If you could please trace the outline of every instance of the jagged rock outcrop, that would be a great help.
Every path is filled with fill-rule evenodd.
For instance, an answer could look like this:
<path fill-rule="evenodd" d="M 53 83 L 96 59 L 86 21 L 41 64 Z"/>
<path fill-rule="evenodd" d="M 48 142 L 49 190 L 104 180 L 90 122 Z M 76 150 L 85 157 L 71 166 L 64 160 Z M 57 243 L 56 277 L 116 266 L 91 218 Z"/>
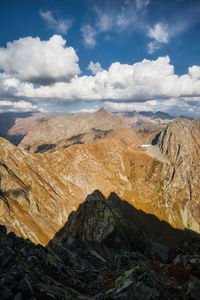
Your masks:
<path fill-rule="evenodd" d="M 66 224 L 54 237 L 50 244 L 53 248 L 60 243 L 64 243 L 71 238 L 75 238 L 82 241 L 95 241 L 115 251 L 129 251 L 133 250 L 148 254 L 150 257 L 151 250 L 151 246 L 143 232 L 137 228 L 132 217 L 132 216 L 128 214 L 128 209 L 115 193 L 111 193 L 107 200 L 97 189 L 92 194 L 88 195 L 85 201 L 81 204 L 76 212 L 72 212 Z"/>
<path fill-rule="evenodd" d="M 84 203 L 80 205 L 79 209 L 71 214 L 67 223 L 45 248 L 40 245 L 35 245 L 28 240 L 16 237 L 13 233 L 6 234 L 6 228 L 0 225 L 0 296 L 1 300 L 18 299 L 34 299 L 38 300 L 49 299 L 94 299 L 98 300 L 113 299 L 176 299 L 199 299 L 200 294 L 198 288 L 200 273 L 198 262 L 199 256 L 195 253 L 200 250 L 199 238 L 188 239 L 190 246 L 184 244 L 180 247 L 170 248 L 171 256 L 167 264 L 153 259 L 154 254 L 149 237 L 136 226 L 128 216 L 130 212 L 129 206 L 125 206 L 125 202 L 120 200 L 116 194 L 111 194 L 107 201 L 99 191 L 95 192 L 89 195 Z M 194 263 L 192 267 L 188 267 L 189 260 Z M 125 238 L 130 238 L 125 245 Z M 190 260 L 191 250 L 194 255 Z M 100 231 L 104 225 L 104 231 Z"/>

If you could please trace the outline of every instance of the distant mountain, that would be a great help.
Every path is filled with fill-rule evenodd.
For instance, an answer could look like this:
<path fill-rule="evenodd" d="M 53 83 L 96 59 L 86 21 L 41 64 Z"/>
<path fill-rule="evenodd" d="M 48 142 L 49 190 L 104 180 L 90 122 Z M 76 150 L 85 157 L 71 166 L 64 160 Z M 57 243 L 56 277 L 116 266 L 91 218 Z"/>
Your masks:
<path fill-rule="evenodd" d="M 169 120 L 172 120 L 176 118 L 177 117 L 172 117 L 172 116 L 164 112 L 159 111 L 155 113 L 151 112 L 148 112 L 143 111 L 139 112 L 139 114 L 150 117 L 153 119 Z"/>
<path fill-rule="evenodd" d="M 0 136 L 5 138 L 9 139 L 9 131 L 15 124 L 16 119 L 21 118 L 25 118 L 29 117 L 34 113 L 30 112 L 20 113 L 8 112 L 10 113 L 0 113 Z M 19 141 L 21 137 L 22 138 L 21 134 L 19 132 Z"/>
<path fill-rule="evenodd" d="M 33 128 L 39 124 L 49 120 L 55 118 L 52 124 L 55 128 L 60 127 L 57 131 L 57 137 L 54 131 L 53 139 L 50 143 L 50 137 L 46 139 L 45 126 L 50 126 L 51 130 L 51 123 L 45 123 L 34 131 L 41 130 L 41 139 L 44 134 L 44 141 L 41 140 L 37 146 L 33 151 L 42 152 L 39 150 L 45 151 L 54 147 L 58 140 L 62 141 L 62 139 L 69 138 L 74 135 L 82 134 L 87 132 L 88 136 L 91 136 L 90 131 L 92 127 L 98 130 L 110 130 L 122 127 L 138 126 L 151 124 L 153 125 L 171 122 L 170 121 L 174 118 L 165 113 L 159 112 L 155 113 L 151 112 L 142 112 L 138 113 L 134 111 L 132 112 L 125 112 L 114 114 L 109 113 L 109 112 L 102 108 L 99 111 L 93 114 L 76 114 L 69 116 L 65 115 L 43 114 L 38 112 L 12 113 L 0 113 L 0 137 L 5 138 L 17 146 L 23 139 Z M 122 120 L 120 121 L 116 119 L 117 114 Z M 22 144 L 26 142 L 29 138 L 28 136 Z M 29 143 L 25 146 L 29 149 Z M 89 141 L 90 137 L 84 139 Z M 111 114 L 114 118 L 110 119 Z M 32 151 L 32 145 L 29 150 Z M 92 124 L 89 126 L 85 123 Z M 65 130 L 67 134 L 63 134 Z M 72 122 L 71 126 L 68 124 Z M 36 148 L 41 146 L 41 148 Z M 31 133 L 30 138 L 31 140 Z"/>
<path fill-rule="evenodd" d="M 5 138 L 11 142 L 16 145 L 18 145 L 26 134 L 36 125 L 41 122 L 47 120 L 52 117 L 52 115 L 44 114 L 37 112 L 30 112 L 18 113 L 11 112 L 7 113 L 0 113 L 0 137 L 1 137 Z"/>
<path fill-rule="evenodd" d="M 157 111 L 159 112 L 154 113 L 150 111 L 143 111 L 139 112 L 134 111 L 130 112 L 125 112 L 115 113 L 123 119 L 131 126 L 151 125 L 166 124 L 172 121 L 176 117 L 173 117 L 166 113 Z"/>
<path fill-rule="evenodd" d="M 94 137 L 103 136 L 111 130 L 120 128 L 127 127 L 127 124 L 117 116 L 112 114 L 102 108 L 93 114 L 77 114 L 70 116 L 57 116 L 39 124 L 29 131 L 29 132 L 20 143 L 20 147 L 25 149 L 31 152 L 43 152 L 54 147 L 58 144 L 62 144 L 67 147 L 69 145 L 75 143 L 84 143 L 82 138 L 84 135 L 86 141 L 97 139 Z M 94 135 L 95 131 L 97 133 Z"/>

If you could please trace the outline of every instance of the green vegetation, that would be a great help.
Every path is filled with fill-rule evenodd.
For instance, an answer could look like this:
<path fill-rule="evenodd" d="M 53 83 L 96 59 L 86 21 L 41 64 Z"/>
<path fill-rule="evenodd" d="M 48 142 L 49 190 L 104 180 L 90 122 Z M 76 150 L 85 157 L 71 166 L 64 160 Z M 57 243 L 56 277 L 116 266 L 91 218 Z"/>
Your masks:
<path fill-rule="evenodd" d="M 135 163 L 131 161 L 133 160 L 130 160 L 130 175 L 128 177 L 129 180 L 133 180 L 135 177 Z"/>
<path fill-rule="evenodd" d="M 154 160 L 152 166 L 152 167 L 149 174 L 146 176 L 146 181 L 149 181 L 152 177 L 155 172 L 157 166 L 161 164 L 159 161 Z"/>

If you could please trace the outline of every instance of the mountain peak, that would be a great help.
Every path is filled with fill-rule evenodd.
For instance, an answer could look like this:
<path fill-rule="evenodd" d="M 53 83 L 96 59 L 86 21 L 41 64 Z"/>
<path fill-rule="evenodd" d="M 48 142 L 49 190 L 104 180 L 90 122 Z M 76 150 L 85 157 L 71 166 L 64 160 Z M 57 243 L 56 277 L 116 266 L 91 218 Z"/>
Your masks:
<path fill-rule="evenodd" d="M 95 112 L 95 114 L 108 114 L 109 112 L 108 111 L 103 108 L 105 107 L 101 107 L 100 109 Z"/>
<path fill-rule="evenodd" d="M 102 107 L 96 112 L 107 112 L 104 107 Z"/>
<path fill-rule="evenodd" d="M 99 190 L 95 190 L 92 194 L 89 194 L 86 198 L 86 200 L 87 202 L 96 200 L 103 201 L 101 200 L 105 201 L 106 199 L 103 195 Z"/>

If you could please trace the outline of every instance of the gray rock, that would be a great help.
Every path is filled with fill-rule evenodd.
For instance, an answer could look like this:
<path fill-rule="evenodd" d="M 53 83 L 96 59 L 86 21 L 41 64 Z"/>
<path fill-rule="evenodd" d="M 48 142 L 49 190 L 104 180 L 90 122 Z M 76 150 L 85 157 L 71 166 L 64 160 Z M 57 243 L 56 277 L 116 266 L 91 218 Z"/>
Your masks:
<path fill-rule="evenodd" d="M 22 296 L 20 292 L 18 292 L 15 296 L 13 300 L 22 300 Z"/>

